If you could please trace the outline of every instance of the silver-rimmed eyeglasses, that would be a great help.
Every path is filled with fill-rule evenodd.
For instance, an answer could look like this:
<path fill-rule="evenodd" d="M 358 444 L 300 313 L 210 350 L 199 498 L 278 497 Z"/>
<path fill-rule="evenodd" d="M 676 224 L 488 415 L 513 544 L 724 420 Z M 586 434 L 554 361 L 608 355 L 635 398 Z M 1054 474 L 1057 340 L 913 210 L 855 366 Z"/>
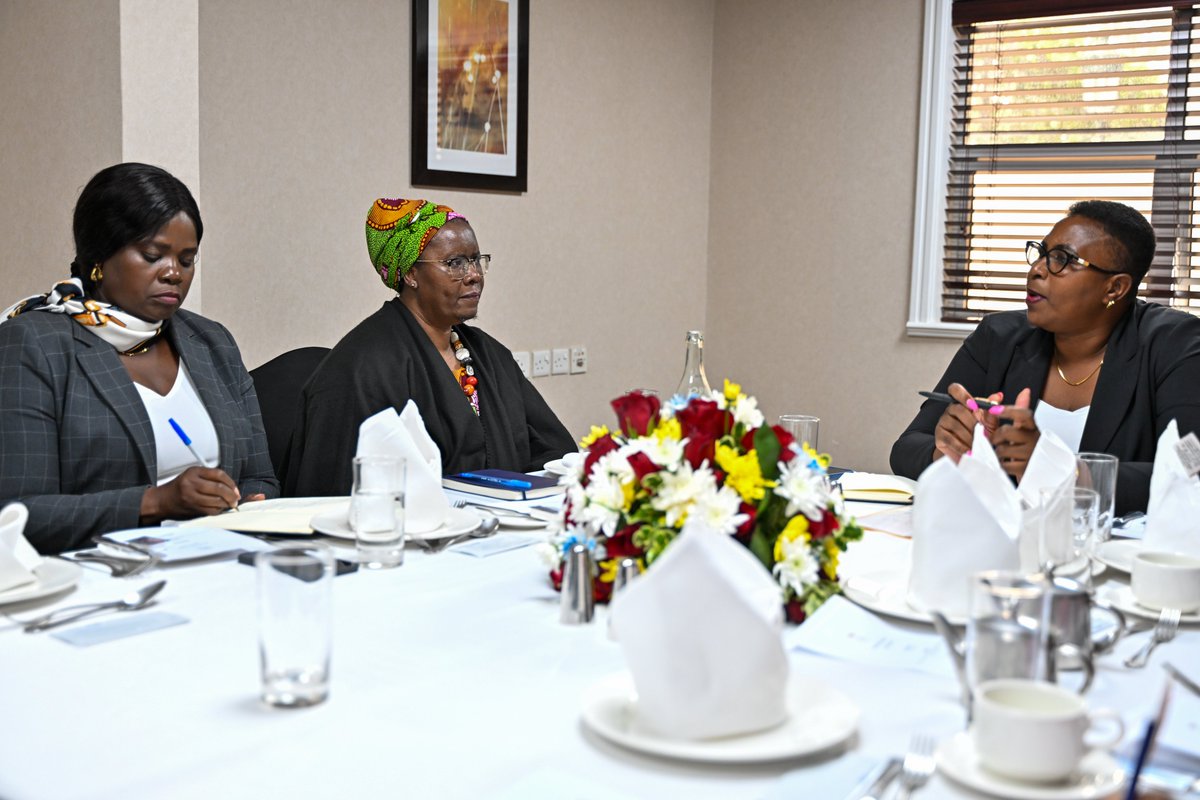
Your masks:
<path fill-rule="evenodd" d="M 1059 274 L 1069 267 L 1077 269 L 1089 268 L 1107 274 L 1121 274 L 1123 270 L 1114 270 L 1100 267 L 1062 248 L 1058 247 L 1047 249 L 1042 243 L 1034 241 L 1026 241 L 1026 257 L 1029 265 L 1034 266 L 1041 258 L 1046 258 L 1047 270 L 1052 274 Z"/>
<path fill-rule="evenodd" d="M 491 258 L 491 254 L 480 254 L 472 258 L 461 256 L 443 260 L 418 260 L 413 263 L 429 263 L 438 265 L 448 276 L 455 280 L 461 281 L 466 279 L 469 271 L 474 268 L 481 277 L 487 274 Z"/>

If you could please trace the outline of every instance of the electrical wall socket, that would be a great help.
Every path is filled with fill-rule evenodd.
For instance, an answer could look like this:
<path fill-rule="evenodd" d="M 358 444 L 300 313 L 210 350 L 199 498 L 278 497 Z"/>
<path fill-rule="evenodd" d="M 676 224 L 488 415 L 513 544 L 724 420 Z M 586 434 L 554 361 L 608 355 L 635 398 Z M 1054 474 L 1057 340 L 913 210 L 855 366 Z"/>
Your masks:
<path fill-rule="evenodd" d="M 513 353 L 514 359 L 522 373 L 528 379 L 531 374 L 531 356 L 529 351 L 517 351 Z"/>
<path fill-rule="evenodd" d="M 552 352 L 552 374 L 558 375 L 561 374 L 568 374 L 570 371 L 570 351 L 566 348 L 555 348 Z"/>
<path fill-rule="evenodd" d="M 551 371 L 551 355 L 549 350 L 533 351 L 532 372 L 533 377 L 541 377 L 550 375 Z"/>
<path fill-rule="evenodd" d="M 587 373 L 587 351 L 585 346 L 576 346 L 571 348 L 570 365 L 570 370 L 571 374 Z"/>

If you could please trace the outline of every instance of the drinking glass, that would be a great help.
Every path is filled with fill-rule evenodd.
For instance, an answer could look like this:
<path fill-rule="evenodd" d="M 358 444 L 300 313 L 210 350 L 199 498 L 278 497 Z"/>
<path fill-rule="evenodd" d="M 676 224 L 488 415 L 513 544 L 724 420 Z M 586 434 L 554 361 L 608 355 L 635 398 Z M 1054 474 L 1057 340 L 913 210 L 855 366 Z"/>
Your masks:
<path fill-rule="evenodd" d="M 335 561 L 332 551 L 326 545 L 314 544 L 282 546 L 256 555 L 261 676 L 261 698 L 268 705 L 276 707 L 301 707 L 319 704 L 327 698 L 332 644 L 332 585 Z"/>
<path fill-rule="evenodd" d="M 818 445 L 818 434 L 820 419 L 816 416 L 793 414 L 787 414 L 779 417 L 779 425 L 791 434 L 799 445 L 806 445 L 816 451 Z"/>
<path fill-rule="evenodd" d="M 1019 678 L 1037 680 L 1051 680 L 1050 646 L 1048 631 L 1048 584 L 1044 576 L 1011 571 L 984 571 L 973 576 L 970 583 L 969 616 L 966 633 L 965 647 L 967 680 L 973 692 L 985 681 L 1002 678 Z"/>
<path fill-rule="evenodd" d="M 1090 556 L 1097 525 L 1098 507 L 1098 495 L 1095 490 L 1084 488 L 1040 490 L 1039 549 L 1039 565 L 1048 576 L 1060 575 L 1072 577 L 1090 586 L 1091 563 Z"/>
<path fill-rule="evenodd" d="M 1098 493 L 1098 509 L 1096 545 L 1110 540 L 1114 514 L 1115 496 L 1119 459 L 1115 456 L 1101 453 L 1082 452 L 1077 455 L 1077 475 L 1076 486 L 1092 489 Z"/>
<path fill-rule="evenodd" d="M 355 458 L 353 464 L 353 484 L 349 518 L 350 528 L 354 531 L 359 560 L 368 569 L 392 568 L 402 565 L 404 556 L 405 490 L 406 463 L 403 459 L 383 456 L 361 456 Z"/>

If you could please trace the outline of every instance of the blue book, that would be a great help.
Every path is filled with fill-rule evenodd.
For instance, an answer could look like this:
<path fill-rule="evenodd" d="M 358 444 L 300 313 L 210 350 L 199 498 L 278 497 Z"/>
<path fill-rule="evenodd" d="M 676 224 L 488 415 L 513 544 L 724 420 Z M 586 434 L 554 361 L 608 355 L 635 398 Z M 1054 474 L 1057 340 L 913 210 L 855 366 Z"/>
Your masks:
<path fill-rule="evenodd" d="M 558 476 L 542 476 L 497 469 L 482 469 L 443 477 L 442 483 L 445 488 L 501 499 L 514 500 L 529 500 L 542 498 L 565 492 L 565 487 L 558 484 Z"/>

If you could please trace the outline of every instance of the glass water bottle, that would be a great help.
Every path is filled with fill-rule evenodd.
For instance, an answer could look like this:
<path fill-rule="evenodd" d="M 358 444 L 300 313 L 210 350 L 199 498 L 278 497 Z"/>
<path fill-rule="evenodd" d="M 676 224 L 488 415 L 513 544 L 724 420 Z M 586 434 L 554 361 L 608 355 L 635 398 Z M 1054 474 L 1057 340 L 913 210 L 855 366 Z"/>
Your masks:
<path fill-rule="evenodd" d="M 690 398 L 697 396 L 708 397 L 711 393 L 711 389 L 706 377 L 703 362 L 703 335 L 701 331 L 688 331 L 687 336 L 687 350 L 684 371 L 672 400 L 679 405 L 685 405 Z"/>

